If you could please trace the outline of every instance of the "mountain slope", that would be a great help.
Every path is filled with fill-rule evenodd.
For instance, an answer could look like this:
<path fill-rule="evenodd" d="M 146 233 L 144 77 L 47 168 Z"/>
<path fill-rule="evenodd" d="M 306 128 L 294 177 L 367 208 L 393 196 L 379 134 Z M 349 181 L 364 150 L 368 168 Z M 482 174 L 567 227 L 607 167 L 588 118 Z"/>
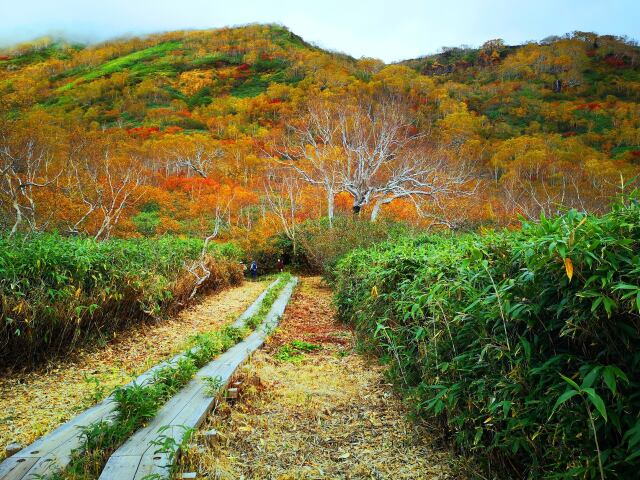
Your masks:
<path fill-rule="evenodd" d="M 532 217 L 572 207 L 599 212 L 618 191 L 621 176 L 628 181 L 640 172 L 640 49 L 628 39 L 580 32 L 520 46 L 507 46 L 495 39 L 478 48 L 445 49 L 442 53 L 390 65 L 374 59 L 358 59 L 317 48 L 285 28 L 277 25 L 251 25 L 207 31 L 181 31 L 86 46 L 44 40 L 0 51 L 0 135 L 11 150 L 28 152 L 29 145 L 38 145 L 48 161 L 16 174 L 48 186 L 33 192 L 33 199 L 23 199 L 25 215 L 33 217 L 19 226 L 97 234 L 106 219 L 119 218 L 114 235 L 150 235 L 167 232 L 202 235 L 213 227 L 212 213 L 228 207 L 227 231 L 261 238 L 281 227 L 264 212 L 265 179 L 274 165 L 267 160 L 268 144 L 280 141 L 287 122 L 302 114 L 307 102 L 390 95 L 403 99 L 414 116 L 415 129 L 448 156 L 474 162 L 480 188 L 468 199 L 430 199 L 417 210 L 411 200 L 395 200 L 384 208 L 388 217 L 426 224 L 435 216 L 449 225 L 509 224 L 520 215 Z M 117 188 L 106 191 L 104 183 L 117 168 L 123 182 L 135 166 L 143 169 L 136 181 L 143 185 L 143 199 L 127 198 L 120 210 L 104 211 L 104 198 L 118 199 Z M 322 195 L 314 185 L 305 185 L 298 219 L 312 218 L 322 213 Z M 11 227 L 16 219 L 9 184 L 2 195 L 0 226 Z M 349 211 L 350 197 L 345 191 L 336 195 L 337 211 Z M 187 166 L 193 158 L 208 165 L 206 173 Z M 37 199 L 37 212 L 28 205 Z"/>

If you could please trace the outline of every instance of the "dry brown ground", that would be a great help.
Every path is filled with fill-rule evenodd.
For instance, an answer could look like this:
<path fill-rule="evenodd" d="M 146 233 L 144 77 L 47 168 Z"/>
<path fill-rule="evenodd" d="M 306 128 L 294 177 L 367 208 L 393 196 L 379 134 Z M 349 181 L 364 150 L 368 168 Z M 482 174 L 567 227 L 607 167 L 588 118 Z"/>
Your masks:
<path fill-rule="evenodd" d="M 245 309 L 264 289 L 269 282 L 247 282 L 240 286 L 227 289 L 212 295 L 169 320 L 132 328 L 119 334 L 105 345 L 78 352 L 66 358 L 52 361 L 36 371 L 7 374 L 0 378 L 0 458 L 4 457 L 4 447 L 14 440 L 24 445 L 29 444 L 38 437 L 51 431 L 79 412 L 103 398 L 116 387 L 126 383 L 153 365 L 184 349 L 186 340 L 193 334 L 214 329 L 234 318 Z"/>
<path fill-rule="evenodd" d="M 266 348 L 256 353 L 250 362 L 241 369 L 238 378 L 243 381 L 240 399 L 233 403 L 221 402 L 192 440 L 181 459 L 180 472 L 199 472 L 198 478 L 229 479 L 437 479 L 454 478 L 449 467 L 450 454 L 435 447 L 427 429 L 407 420 L 404 406 L 389 384 L 385 382 L 382 369 L 373 359 L 367 359 L 354 352 L 352 332 L 345 326 L 336 322 L 331 304 L 331 295 L 318 278 L 304 278 L 299 286 L 278 330 L 268 340 Z M 284 360 L 282 348 L 296 339 L 320 345 L 322 349 Z M 220 440 L 210 445 L 205 441 L 204 431 L 218 430 Z"/>

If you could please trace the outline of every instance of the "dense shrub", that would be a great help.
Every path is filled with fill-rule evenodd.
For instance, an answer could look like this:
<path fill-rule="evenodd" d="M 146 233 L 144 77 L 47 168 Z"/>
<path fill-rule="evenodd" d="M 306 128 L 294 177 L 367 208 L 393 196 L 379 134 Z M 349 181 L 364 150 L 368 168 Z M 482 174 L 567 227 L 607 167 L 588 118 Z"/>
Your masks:
<path fill-rule="evenodd" d="M 336 264 L 340 258 L 350 251 L 397 237 L 403 233 L 407 233 L 409 227 L 404 224 L 390 221 L 371 222 L 369 220 L 348 215 L 335 217 L 331 229 L 327 217 L 316 220 L 309 220 L 298 226 L 296 251 L 294 254 L 292 241 L 282 234 L 273 240 L 274 252 L 299 269 L 312 273 L 321 273 L 329 277 L 333 274 Z"/>
<path fill-rule="evenodd" d="M 0 365 L 10 365 L 36 360 L 47 354 L 69 350 L 83 340 L 112 332 L 134 322 L 163 315 L 186 304 L 194 285 L 194 277 L 185 270 L 185 264 L 199 257 L 203 246 L 201 240 L 166 237 L 156 239 L 114 240 L 99 242 L 82 238 L 66 238 L 55 235 L 43 235 L 27 238 L 0 238 Z M 236 259 L 240 255 L 232 245 L 213 245 L 206 259 L 211 275 L 198 292 L 203 292 L 241 281 L 242 271 Z"/>
<path fill-rule="evenodd" d="M 437 420 L 461 450 L 478 457 L 491 476 L 575 478 L 636 478 L 640 465 L 640 207 L 635 200 L 620 204 L 601 218 L 573 212 L 555 218 L 524 224 L 521 231 L 473 235 L 406 238 L 350 253 L 337 267 L 336 300 L 341 318 L 354 323 L 365 344 L 381 353 L 391 366 L 389 372 L 407 394 L 418 414 Z"/>

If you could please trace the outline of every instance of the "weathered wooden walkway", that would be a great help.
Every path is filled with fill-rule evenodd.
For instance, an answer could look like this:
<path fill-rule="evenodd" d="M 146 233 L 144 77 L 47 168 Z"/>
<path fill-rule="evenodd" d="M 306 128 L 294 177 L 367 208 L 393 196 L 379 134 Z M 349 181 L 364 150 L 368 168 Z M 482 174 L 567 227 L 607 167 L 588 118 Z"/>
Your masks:
<path fill-rule="evenodd" d="M 68 465 L 73 450 L 82 445 L 81 428 L 98 421 L 111 419 L 114 415 L 115 407 L 114 400 L 111 396 L 75 417 L 52 432 L 26 447 L 0 464 L 0 480 L 18 480 L 45 477 Z M 160 363 L 138 377 L 130 383 L 144 384 L 151 380 L 156 370 L 176 363 L 188 353 L 184 352 L 165 362 Z M 234 322 L 233 326 L 242 326 L 248 318 L 258 311 L 262 300 L 266 296 L 267 292 L 277 284 L 278 280 L 270 284 L 267 288 L 245 312 Z M 115 478 L 124 479 L 128 477 L 120 476 Z M 277 302 L 282 298 L 282 293 Z"/>
<path fill-rule="evenodd" d="M 257 349 L 262 345 L 267 335 L 277 324 L 285 309 L 297 280 L 293 278 L 283 289 L 264 321 L 252 334 L 201 369 L 190 383 L 166 403 L 147 426 L 139 430 L 112 455 L 99 478 L 103 480 L 141 480 L 145 478 L 168 478 L 176 451 L 160 452 L 156 441 L 170 439 L 169 444 L 175 446 L 180 444 L 186 432 L 198 426 L 204 419 L 214 404 L 215 398 L 209 394 L 205 377 L 219 377 L 221 385 L 226 386 L 236 369 Z"/>

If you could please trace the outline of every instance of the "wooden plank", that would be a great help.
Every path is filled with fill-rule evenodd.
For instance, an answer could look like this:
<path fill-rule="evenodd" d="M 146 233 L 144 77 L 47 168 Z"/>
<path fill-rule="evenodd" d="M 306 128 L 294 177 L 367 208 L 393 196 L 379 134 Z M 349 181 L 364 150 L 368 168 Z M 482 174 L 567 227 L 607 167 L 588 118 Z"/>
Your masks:
<path fill-rule="evenodd" d="M 239 366 L 257 349 L 263 344 L 268 334 L 277 324 L 285 309 L 297 281 L 294 277 L 284 288 L 274 303 L 264 322 L 246 338 L 199 370 L 194 378 L 179 392 L 163 406 L 149 424 L 132 435 L 110 458 L 99 480 L 125 480 L 129 479 L 140 480 L 153 474 L 163 478 L 169 478 L 170 458 L 166 452 L 162 453 L 157 452 L 158 448 L 153 442 L 163 437 L 171 438 L 176 444 L 180 444 L 186 431 L 196 427 L 202 423 L 214 404 L 215 398 L 208 395 L 205 377 L 220 377 L 222 385 L 226 385 Z M 138 458 L 138 466 L 134 474 L 132 457 Z"/>
<path fill-rule="evenodd" d="M 55 470 L 64 468 L 70 461 L 71 452 L 82 445 L 81 428 L 101 420 L 110 421 L 115 413 L 115 405 L 114 400 L 111 396 L 98 404 L 88 409 L 59 427 L 47 435 L 40 438 L 0 464 L 0 480 L 20 480 L 37 476 L 50 474 Z M 151 368 L 126 385 L 149 383 L 156 370 L 176 363 L 190 351 L 176 355 L 170 359 L 160 363 Z M 258 311 L 261 301 L 274 286 L 278 283 L 278 279 L 269 285 L 233 324 L 238 327 L 244 325 L 245 321 Z"/>
<path fill-rule="evenodd" d="M 116 478 L 124 480 L 133 479 L 139 466 L 139 457 L 134 455 L 135 456 L 122 456 L 118 463 L 107 464 L 102 472 L 112 478 Z"/>
<path fill-rule="evenodd" d="M 25 475 L 38 459 L 37 457 L 32 457 L 28 458 L 22 457 L 18 458 L 13 455 L 0 464 L 0 478 L 9 478 L 9 475 L 15 476 L 16 478 L 20 478 Z"/>

